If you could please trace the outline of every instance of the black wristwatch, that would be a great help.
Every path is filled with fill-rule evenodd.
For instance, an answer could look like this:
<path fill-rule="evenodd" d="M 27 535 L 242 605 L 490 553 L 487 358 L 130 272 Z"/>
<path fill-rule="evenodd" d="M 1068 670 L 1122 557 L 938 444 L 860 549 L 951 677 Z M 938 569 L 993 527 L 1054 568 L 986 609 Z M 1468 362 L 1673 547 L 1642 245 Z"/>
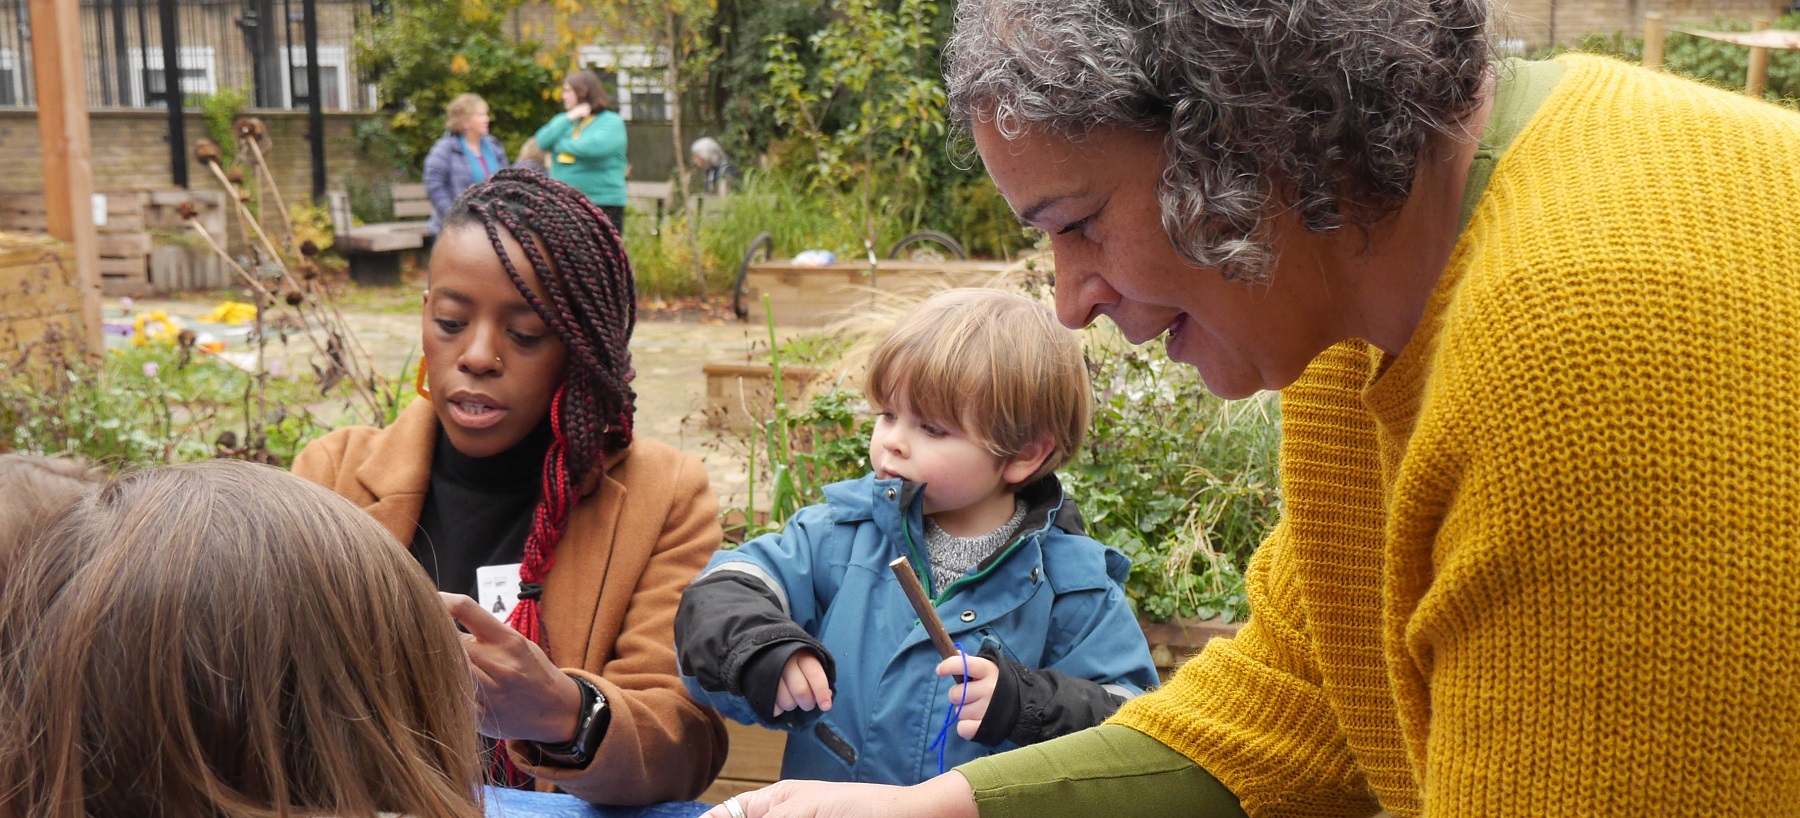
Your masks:
<path fill-rule="evenodd" d="M 569 674 L 581 690 L 582 698 L 579 721 L 573 738 L 568 742 L 560 744 L 533 743 L 543 760 L 556 766 L 575 768 L 585 768 L 592 760 L 607 730 L 611 715 L 606 697 L 592 682 L 580 676 Z"/>

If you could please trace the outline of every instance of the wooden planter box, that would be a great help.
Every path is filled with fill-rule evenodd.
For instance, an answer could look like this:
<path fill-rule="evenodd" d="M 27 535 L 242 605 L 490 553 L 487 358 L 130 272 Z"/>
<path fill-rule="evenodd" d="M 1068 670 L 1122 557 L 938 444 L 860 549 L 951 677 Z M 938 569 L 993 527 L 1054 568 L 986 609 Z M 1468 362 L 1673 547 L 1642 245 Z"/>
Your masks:
<path fill-rule="evenodd" d="M 99 265 L 103 293 L 110 296 L 135 296 L 188 288 L 215 288 L 229 285 L 222 263 L 209 251 L 190 250 L 182 247 L 158 247 L 148 230 L 154 229 L 184 231 L 191 229 L 178 212 L 184 203 L 197 207 L 199 219 L 217 241 L 227 242 L 224 193 L 175 189 L 99 190 L 105 199 L 104 222 L 96 224 Z M 43 192 L 0 193 L 0 229 L 39 234 L 47 231 L 46 203 Z"/>
<path fill-rule="evenodd" d="M 820 326 L 871 309 L 884 297 L 896 296 L 907 297 L 936 289 L 989 284 L 1012 267 L 1006 262 L 974 261 L 924 261 L 890 260 L 878 262 L 873 278 L 868 263 L 836 263 L 820 266 L 797 266 L 785 260 L 750 265 L 746 277 L 747 303 L 754 319 L 761 318 L 762 295 L 769 294 L 775 324 L 786 326 Z"/>
<path fill-rule="evenodd" d="M 705 411 L 708 427 L 741 431 L 748 429 L 753 424 L 773 417 L 774 393 L 770 365 L 764 362 L 707 362 L 703 367 L 707 382 L 707 403 Z M 791 408 L 797 408 L 806 387 L 823 374 L 823 370 L 805 366 L 783 365 L 783 393 Z"/>
<path fill-rule="evenodd" d="M 45 372 L 38 368 L 52 358 L 71 358 L 84 349 L 86 336 L 82 313 L 82 294 L 71 245 L 43 236 L 0 233 L 0 364 L 6 368 L 0 374 L 9 377 L 18 374 L 11 367 L 22 366 L 26 371 Z"/>

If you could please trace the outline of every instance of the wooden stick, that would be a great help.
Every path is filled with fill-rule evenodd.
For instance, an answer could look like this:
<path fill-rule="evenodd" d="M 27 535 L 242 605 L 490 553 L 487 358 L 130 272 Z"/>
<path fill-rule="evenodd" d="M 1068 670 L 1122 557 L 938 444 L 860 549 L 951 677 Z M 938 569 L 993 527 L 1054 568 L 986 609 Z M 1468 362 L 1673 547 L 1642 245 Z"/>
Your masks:
<path fill-rule="evenodd" d="M 903 556 L 888 563 L 935 647 L 943 658 L 958 656 L 959 652 L 927 596 L 907 557 Z"/>
<path fill-rule="evenodd" d="M 1747 81 L 1745 93 L 1752 98 L 1760 99 L 1764 97 L 1769 60 L 1769 48 L 1754 46 L 1750 48 L 1747 72 Z M 1766 19 L 1758 18 L 1752 22 L 1752 31 L 1760 32 L 1768 29 L 1770 22 Z"/>
<path fill-rule="evenodd" d="M 1663 23 L 1663 15 L 1659 12 L 1646 12 L 1644 23 L 1644 47 L 1642 63 L 1643 67 L 1653 70 L 1661 70 L 1663 64 L 1665 37 Z"/>

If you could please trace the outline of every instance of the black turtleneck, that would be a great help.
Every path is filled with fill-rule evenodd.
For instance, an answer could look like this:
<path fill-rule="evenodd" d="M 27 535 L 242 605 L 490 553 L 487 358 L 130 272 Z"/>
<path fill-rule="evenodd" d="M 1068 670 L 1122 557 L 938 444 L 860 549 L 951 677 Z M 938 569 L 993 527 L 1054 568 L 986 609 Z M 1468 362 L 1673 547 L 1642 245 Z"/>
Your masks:
<path fill-rule="evenodd" d="M 548 418 L 512 448 L 490 457 L 476 458 L 460 454 L 441 427 L 437 434 L 428 491 L 410 549 L 441 591 L 476 595 L 476 575 L 478 567 L 520 563 L 534 507 L 539 496 L 544 460 L 552 438 Z"/>

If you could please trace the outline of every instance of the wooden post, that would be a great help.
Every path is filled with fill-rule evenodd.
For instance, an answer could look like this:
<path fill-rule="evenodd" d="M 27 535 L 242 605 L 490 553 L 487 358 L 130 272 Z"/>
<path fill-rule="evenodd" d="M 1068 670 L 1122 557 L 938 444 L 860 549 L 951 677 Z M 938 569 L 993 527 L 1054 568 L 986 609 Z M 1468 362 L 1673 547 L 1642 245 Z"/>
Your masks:
<path fill-rule="evenodd" d="M 1750 47 L 1747 81 L 1745 93 L 1753 98 L 1763 99 L 1766 82 L 1769 58 L 1769 49 L 1765 47 Z M 1770 21 L 1765 18 L 1758 18 L 1752 21 L 1752 31 L 1760 32 L 1769 29 Z"/>
<path fill-rule="evenodd" d="M 48 229 L 51 234 L 73 246 L 81 295 L 85 345 L 89 354 L 98 355 L 102 353 L 100 280 L 97 235 L 93 214 L 93 179 L 79 0 L 30 0 L 32 57 L 35 69 L 41 163 L 43 167 Z"/>
<path fill-rule="evenodd" d="M 1642 63 L 1643 67 L 1653 70 L 1661 70 L 1663 64 L 1665 36 L 1663 28 L 1663 15 L 1659 12 L 1646 12 L 1644 22 L 1644 46 Z"/>

